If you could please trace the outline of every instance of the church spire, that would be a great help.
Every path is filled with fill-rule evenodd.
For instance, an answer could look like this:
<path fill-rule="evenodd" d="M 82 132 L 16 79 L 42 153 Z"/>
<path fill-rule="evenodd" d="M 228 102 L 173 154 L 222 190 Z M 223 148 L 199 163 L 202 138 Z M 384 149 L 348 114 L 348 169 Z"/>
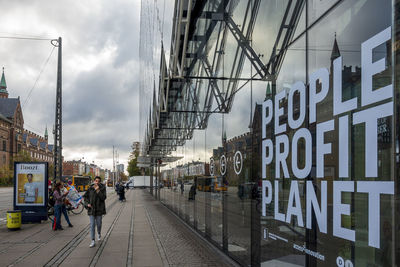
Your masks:
<path fill-rule="evenodd" d="M 47 126 L 46 124 L 45 132 L 44 137 L 45 135 L 45 140 L 48 140 L 48 133 Z"/>
<path fill-rule="evenodd" d="M 336 32 L 335 34 L 334 44 L 333 46 L 331 56 L 331 61 L 332 61 L 337 58 L 341 56 L 340 51 L 338 46 L 336 36 Z"/>
<path fill-rule="evenodd" d="M 4 66 L 3 69 L 0 85 L 0 98 L 8 98 L 8 94 L 6 82 L 4 72 Z"/>
<path fill-rule="evenodd" d="M 267 86 L 266 91 L 265 100 L 263 101 L 267 101 L 266 100 L 271 98 L 271 93 L 270 82 L 267 82 Z"/>

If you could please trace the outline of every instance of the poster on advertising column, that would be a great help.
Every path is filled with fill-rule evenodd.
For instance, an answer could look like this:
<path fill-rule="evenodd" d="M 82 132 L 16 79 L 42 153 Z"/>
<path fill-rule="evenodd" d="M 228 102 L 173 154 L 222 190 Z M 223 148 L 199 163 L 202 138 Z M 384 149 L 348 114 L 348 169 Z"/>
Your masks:
<path fill-rule="evenodd" d="M 47 171 L 48 167 L 48 162 L 15 162 L 14 167 L 14 210 L 22 210 L 22 222 L 37 222 L 41 220 L 47 219 L 47 191 L 48 175 Z"/>

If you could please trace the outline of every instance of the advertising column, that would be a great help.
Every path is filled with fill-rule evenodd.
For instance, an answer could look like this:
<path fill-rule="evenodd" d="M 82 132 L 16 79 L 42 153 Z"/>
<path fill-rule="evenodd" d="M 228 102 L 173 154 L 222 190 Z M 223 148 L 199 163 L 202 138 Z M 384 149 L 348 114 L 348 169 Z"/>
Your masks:
<path fill-rule="evenodd" d="M 48 167 L 46 162 L 36 163 L 15 162 L 14 167 L 14 210 L 22 210 L 22 222 L 39 222 L 47 219 L 47 204 L 48 196 L 47 191 L 48 175 L 47 171 Z"/>

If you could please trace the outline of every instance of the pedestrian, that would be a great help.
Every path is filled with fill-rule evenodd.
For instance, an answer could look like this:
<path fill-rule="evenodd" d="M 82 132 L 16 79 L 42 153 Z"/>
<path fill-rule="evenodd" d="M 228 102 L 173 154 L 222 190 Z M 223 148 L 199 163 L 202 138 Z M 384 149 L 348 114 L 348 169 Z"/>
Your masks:
<path fill-rule="evenodd" d="M 54 219 L 53 230 L 63 230 L 62 226 L 61 225 L 61 217 L 62 207 L 65 197 L 67 193 L 62 193 L 62 191 L 61 190 L 63 186 L 61 182 L 57 182 L 54 190 L 53 197 L 55 202 L 54 209 Z"/>
<path fill-rule="evenodd" d="M 195 183 L 193 184 L 192 185 L 189 192 L 189 196 L 188 200 L 195 200 L 196 190 L 196 185 Z"/>
<path fill-rule="evenodd" d="M 100 242 L 101 238 L 102 216 L 106 214 L 105 200 L 106 198 L 106 187 L 101 183 L 101 179 L 99 176 L 95 176 L 94 182 L 85 193 L 83 197 L 85 202 L 85 206 L 87 206 L 88 210 L 88 214 L 90 219 L 91 233 L 91 240 L 90 247 L 95 247 L 95 227 L 97 227 L 97 240 Z"/>
<path fill-rule="evenodd" d="M 66 202 L 68 201 L 66 198 L 63 202 L 61 209 L 61 211 L 63 214 L 65 219 L 68 224 L 69 227 L 73 227 L 73 226 L 70 221 L 69 218 L 66 207 Z M 66 196 L 67 196 L 69 192 L 65 187 L 64 183 L 62 183 L 62 188 L 65 195 Z"/>
<path fill-rule="evenodd" d="M 125 186 L 121 183 L 118 188 L 117 191 L 118 189 L 118 193 L 120 202 L 123 202 L 125 199 Z"/>
<path fill-rule="evenodd" d="M 117 182 L 115 186 L 115 190 L 119 197 L 120 200 L 120 182 Z"/>
<path fill-rule="evenodd" d="M 181 190 L 181 194 L 183 194 L 184 190 L 184 184 L 182 180 L 181 182 L 180 188 Z"/>

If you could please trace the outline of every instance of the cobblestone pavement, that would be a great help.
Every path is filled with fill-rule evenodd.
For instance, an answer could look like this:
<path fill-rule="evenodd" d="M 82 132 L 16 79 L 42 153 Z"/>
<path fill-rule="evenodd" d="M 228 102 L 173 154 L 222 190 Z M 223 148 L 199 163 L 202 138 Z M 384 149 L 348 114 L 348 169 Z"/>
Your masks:
<path fill-rule="evenodd" d="M 0 225 L 6 223 L 6 212 L 13 209 L 13 187 L 0 187 Z"/>
<path fill-rule="evenodd" d="M 158 201 L 154 199 L 147 193 L 142 190 L 146 212 L 159 247 L 161 257 L 166 261 L 168 266 L 233 266 L 223 260 L 220 255 L 215 252 L 216 248 L 212 249 L 203 243 L 205 241 L 199 241 L 199 237 L 185 226 Z"/>

